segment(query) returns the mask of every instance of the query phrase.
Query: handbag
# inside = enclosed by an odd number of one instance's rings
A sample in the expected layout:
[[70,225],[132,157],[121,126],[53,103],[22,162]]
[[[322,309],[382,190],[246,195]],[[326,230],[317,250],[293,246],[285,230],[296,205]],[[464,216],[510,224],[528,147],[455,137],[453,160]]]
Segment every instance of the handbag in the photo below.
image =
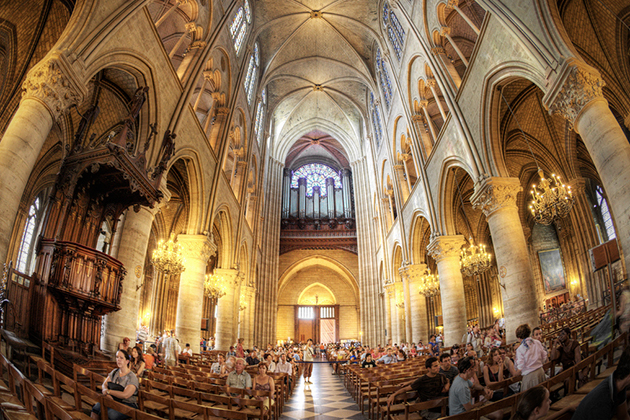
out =
[[[121,392],[125,390],[125,387],[112,381],[108,381],[110,382],[107,382],[107,386],[110,391],[121,391]],[[117,402],[121,402],[124,400],[121,398],[119,398],[112,395],[112,398]],[[118,370],[117,369],[112,376],[113,378]]]

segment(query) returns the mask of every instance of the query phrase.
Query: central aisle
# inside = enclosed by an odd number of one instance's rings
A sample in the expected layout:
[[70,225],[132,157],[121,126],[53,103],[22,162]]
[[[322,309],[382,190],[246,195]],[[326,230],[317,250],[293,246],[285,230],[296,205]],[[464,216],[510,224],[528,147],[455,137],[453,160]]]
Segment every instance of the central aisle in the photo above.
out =
[[332,369],[328,363],[315,363],[313,369],[312,384],[306,385],[302,376],[295,388],[293,395],[285,405],[283,414],[279,420],[306,419],[318,420],[331,419],[367,420],[367,416],[362,415],[358,406],[343,385],[343,376],[332,375]]

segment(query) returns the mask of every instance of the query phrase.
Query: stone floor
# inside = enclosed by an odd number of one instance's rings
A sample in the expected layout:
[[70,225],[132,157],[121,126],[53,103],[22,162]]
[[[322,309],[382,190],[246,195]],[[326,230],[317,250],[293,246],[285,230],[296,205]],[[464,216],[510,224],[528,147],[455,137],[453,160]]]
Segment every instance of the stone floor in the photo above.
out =
[[279,420],[297,420],[301,419],[318,420],[330,419],[341,420],[345,419],[360,420],[367,420],[367,416],[362,415],[359,408],[343,384],[343,376],[332,375],[332,369],[328,363],[315,363],[311,380],[312,384],[305,384],[302,377],[295,388],[292,396],[285,404],[283,414]]

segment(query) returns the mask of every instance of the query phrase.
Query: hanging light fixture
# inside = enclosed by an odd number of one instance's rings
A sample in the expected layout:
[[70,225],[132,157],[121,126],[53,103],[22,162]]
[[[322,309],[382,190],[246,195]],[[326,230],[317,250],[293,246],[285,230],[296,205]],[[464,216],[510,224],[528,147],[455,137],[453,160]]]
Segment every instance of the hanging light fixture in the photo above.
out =
[[542,169],[538,168],[538,173],[540,177],[540,181],[538,186],[532,185],[532,201],[530,206],[530,210],[536,222],[545,225],[549,225],[555,221],[566,217],[572,209],[575,200],[572,194],[571,187],[562,183],[559,176],[551,173],[551,180],[545,178]]
[[[486,247],[484,244],[476,245],[471,235],[469,238],[469,245],[461,250],[460,261],[461,272],[466,276],[477,276],[488,270],[491,266],[492,255],[486,251]],[[464,206],[463,197],[458,183],[456,169],[454,170],[455,179],[464,217],[466,221],[466,225],[469,225],[466,214],[464,210]]]
[[177,275],[185,270],[185,258],[183,257],[180,244],[176,243],[174,239],[174,234],[171,234],[168,241],[160,240],[157,247],[152,254],[151,260],[156,269],[166,275]]
[[419,290],[419,293],[424,295],[427,297],[431,297],[435,296],[439,294],[440,288],[439,279],[439,275],[431,273],[431,270],[427,268],[426,272],[421,278]]
[[[529,207],[536,223],[547,225],[566,217],[572,209],[575,200],[572,194],[570,186],[567,186],[561,182],[560,176],[552,173],[551,180],[546,179],[543,171],[540,167],[530,145],[527,137],[522,129],[516,116],[506,99],[503,95],[501,89],[499,91],[517,125],[526,143],[536,165],[538,174],[540,178],[538,186],[533,185],[531,190],[532,198],[531,204]],[[565,131],[565,138],[568,133],[569,128],[567,124]]]
[[204,283],[204,287],[205,293],[210,299],[217,300],[224,296],[226,293],[226,282],[223,276],[219,275],[215,272],[212,274],[206,274]]
[[486,252],[486,246],[482,244],[480,245],[475,245],[472,236],[469,239],[469,246],[462,249],[460,262],[462,273],[466,276],[476,276],[488,270],[491,266],[492,255]]

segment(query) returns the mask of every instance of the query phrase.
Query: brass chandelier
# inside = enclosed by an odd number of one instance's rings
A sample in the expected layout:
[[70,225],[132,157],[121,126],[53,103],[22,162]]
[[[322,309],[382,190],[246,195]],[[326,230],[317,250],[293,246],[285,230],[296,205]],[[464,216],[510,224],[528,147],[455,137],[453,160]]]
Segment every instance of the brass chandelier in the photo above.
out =
[[431,273],[431,270],[427,268],[426,272],[421,278],[419,290],[419,293],[424,295],[426,297],[432,297],[438,295],[440,290],[439,275]]
[[[476,245],[471,235],[469,238],[469,245],[461,250],[460,259],[460,269],[464,276],[477,276],[485,272],[491,267],[492,255],[486,251],[486,247],[484,244]],[[456,168],[454,170],[454,174],[463,214],[466,221],[466,225],[469,225],[464,208],[464,204],[462,195],[457,178]]]
[[[527,137],[523,131],[515,114],[502,92],[503,91],[499,91],[518,127],[526,143],[536,165],[540,181],[538,187],[533,184],[531,193],[533,199],[529,207],[536,223],[547,225],[566,217],[572,209],[575,200],[572,194],[570,186],[567,186],[561,182],[560,177],[555,174],[551,173],[551,180],[545,178],[543,170],[540,167],[530,145]],[[568,137],[569,126],[566,124],[565,137]]]
[[559,219],[566,217],[572,209],[575,200],[572,194],[571,187],[562,183],[559,176],[551,173],[551,180],[545,178],[542,169],[538,168],[538,173],[540,177],[540,181],[538,186],[532,185],[532,200],[529,208],[536,222],[545,225],[549,225]]
[[156,269],[166,275],[177,275],[185,270],[185,258],[183,257],[180,244],[176,243],[174,239],[174,234],[171,234],[168,241],[160,240],[157,247],[152,254],[151,260]]
[[204,284],[204,289],[205,293],[210,299],[217,300],[224,296],[226,293],[227,283],[223,277],[215,273],[211,274],[206,274]]
[[475,245],[472,236],[469,239],[469,246],[462,249],[460,263],[462,273],[466,276],[476,276],[488,270],[491,266],[492,255],[486,252],[486,246],[482,244],[480,245]]

